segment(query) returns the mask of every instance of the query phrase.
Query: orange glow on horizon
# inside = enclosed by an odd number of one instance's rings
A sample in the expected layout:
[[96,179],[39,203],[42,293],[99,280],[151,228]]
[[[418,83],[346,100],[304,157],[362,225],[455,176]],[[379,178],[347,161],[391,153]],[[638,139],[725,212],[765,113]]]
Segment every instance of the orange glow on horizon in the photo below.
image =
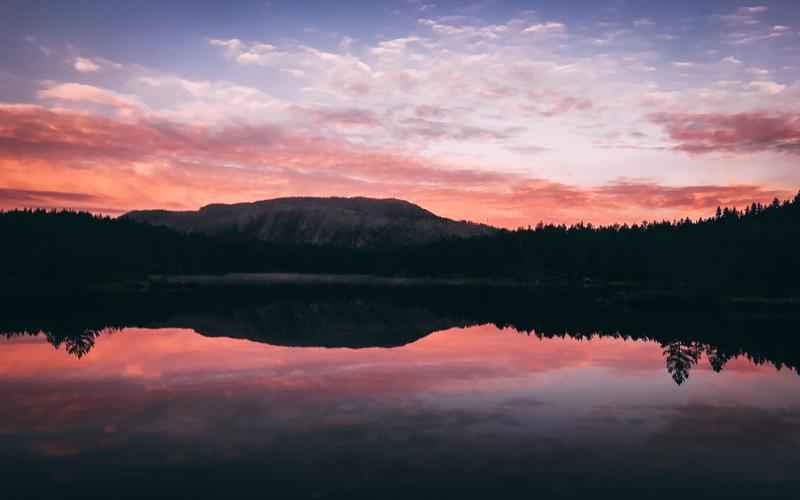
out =
[[103,117],[91,114],[29,106],[0,106],[0,140],[6,145],[0,149],[0,209],[34,207],[79,209],[114,215],[135,209],[196,209],[209,203],[231,203],[289,196],[359,196],[406,199],[445,217],[480,222],[508,228],[524,227],[541,221],[557,223],[590,222],[597,224],[636,223],[647,220],[710,216],[717,206],[742,206],[792,196],[792,189],[778,189],[749,184],[726,186],[707,185],[672,187],[650,182],[620,180],[600,186],[572,185],[492,170],[491,165],[463,167],[389,149],[356,147],[340,140],[285,131],[271,127],[229,127],[215,130],[203,125],[164,124],[156,126],[146,121]]

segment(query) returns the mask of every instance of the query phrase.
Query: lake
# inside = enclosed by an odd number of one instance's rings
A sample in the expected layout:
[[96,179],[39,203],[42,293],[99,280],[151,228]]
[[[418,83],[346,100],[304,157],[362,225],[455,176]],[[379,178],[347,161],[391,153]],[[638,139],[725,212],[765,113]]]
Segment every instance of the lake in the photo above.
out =
[[[413,297],[341,296],[336,291],[309,298],[299,291],[289,298],[259,297],[249,300],[186,300],[75,306],[16,308],[0,326],[0,461],[5,498],[133,498],[149,496],[196,498],[464,498],[528,496],[567,498],[609,494],[638,498],[796,498],[800,492],[800,382],[795,320],[787,317],[708,315],[690,312],[592,310],[573,303],[536,308],[523,299],[510,311],[487,299]],[[670,335],[672,321],[685,327]],[[498,315],[488,322],[481,314]]]

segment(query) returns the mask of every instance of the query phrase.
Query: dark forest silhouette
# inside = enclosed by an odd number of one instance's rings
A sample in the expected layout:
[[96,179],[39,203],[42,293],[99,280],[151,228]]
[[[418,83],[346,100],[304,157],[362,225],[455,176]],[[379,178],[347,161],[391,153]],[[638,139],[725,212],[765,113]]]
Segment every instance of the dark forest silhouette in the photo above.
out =
[[455,276],[508,279],[541,283],[626,284],[698,290],[723,294],[746,293],[776,295],[793,293],[800,289],[800,271],[796,254],[800,241],[800,193],[794,199],[767,205],[754,204],[744,209],[718,209],[714,217],[693,221],[688,219],[627,225],[597,226],[582,223],[570,226],[540,224],[533,228],[503,231],[493,236],[449,240],[434,244],[358,250],[331,246],[283,246],[243,239],[234,232],[215,238],[175,232],[137,222],[68,211],[17,210],[0,213],[0,231],[6,243],[0,247],[0,278],[17,290],[28,288],[41,291],[57,283],[78,288],[85,284],[143,277],[149,274],[181,274],[237,272],[285,272],[363,274],[442,277]]

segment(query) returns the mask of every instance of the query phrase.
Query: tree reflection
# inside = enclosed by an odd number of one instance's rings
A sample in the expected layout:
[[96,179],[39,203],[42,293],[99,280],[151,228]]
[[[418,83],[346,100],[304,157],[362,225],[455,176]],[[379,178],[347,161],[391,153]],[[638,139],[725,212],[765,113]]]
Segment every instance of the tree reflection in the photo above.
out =
[[685,343],[680,341],[676,341],[668,344],[664,347],[664,353],[666,360],[667,371],[672,377],[676,384],[680,385],[689,379],[690,369],[697,364],[703,351],[702,347],[698,344],[694,342]]
[[80,359],[87,355],[94,348],[97,338],[104,332],[111,332],[115,328],[102,328],[98,329],[85,329],[70,333],[54,331],[44,333],[48,341],[58,350],[63,344],[67,353]]
[[85,330],[82,334],[71,337],[64,340],[65,348],[68,353],[80,359],[81,358],[89,353],[95,347],[95,339],[100,335],[101,331],[89,330]]
[[[598,337],[654,342],[661,346],[667,373],[677,385],[684,385],[704,354],[713,372],[721,372],[730,360],[743,356],[756,365],[768,363],[779,369],[784,366],[797,371],[800,362],[800,337],[790,334],[800,328],[800,319],[781,319],[779,323],[699,322],[697,316],[669,316],[667,320],[655,322],[646,314],[641,322],[628,315],[610,314],[606,309],[579,315],[558,308],[560,303],[534,312],[516,295],[492,307],[482,297],[441,303],[445,294],[416,296],[411,297],[398,293],[387,298],[364,298],[360,296],[337,298],[323,297],[315,300],[279,299],[241,303],[240,295],[231,297],[232,304],[193,300],[190,294],[185,301],[126,303],[115,309],[99,307],[76,310],[64,306],[60,315],[42,316],[41,307],[27,312],[12,311],[18,317],[0,315],[0,335],[44,335],[50,344],[79,359],[89,356],[102,335],[129,327],[158,328],[170,327],[191,329],[204,336],[239,338],[277,346],[298,347],[392,348],[410,344],[434,332],[480,324],[490,324],[540,338],[570,338],[590,341]],[[753,335],[752,331],[775,332],[770,335]],[[308,299],[309,291],[302,291],[302,297]]]
[[26,335],[34,336],[42,334],[54,348],[59,349],[63,346],[66,352],[70,355],[80,359],[89,354],[95,346],[97,338],[104,334],[110,334],[121,329],[116,327],[105,327],[101,328],[93,328],[80,330],[63,330],[61,329],[32,331],[27,330],[12,332],[2,332],[7,337]]
[[709,347],[706,351],[706,355],[713,370],[718,373],[721,372],[726,363],[730,360],[733,356],[727,353],[721,351],[717,348]]

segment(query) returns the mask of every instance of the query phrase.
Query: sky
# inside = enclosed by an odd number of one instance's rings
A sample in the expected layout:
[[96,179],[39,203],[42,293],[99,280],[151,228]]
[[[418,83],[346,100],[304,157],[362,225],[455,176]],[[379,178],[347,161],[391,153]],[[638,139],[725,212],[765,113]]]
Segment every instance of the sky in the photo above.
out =
[[0,209],[35,207],[81,209],[115,216],[133,208],[196,209],[210,203],[233,203],[287,196],[362,196],[406,199],[444,216],[514,228],[543,222],[608,224],[712,215],[717,206],[738,206],[794,196],[800,184],[800,4],[794,0],[732,1],[512,0],[259,1],[90,1],[6,0],[0,4]]

